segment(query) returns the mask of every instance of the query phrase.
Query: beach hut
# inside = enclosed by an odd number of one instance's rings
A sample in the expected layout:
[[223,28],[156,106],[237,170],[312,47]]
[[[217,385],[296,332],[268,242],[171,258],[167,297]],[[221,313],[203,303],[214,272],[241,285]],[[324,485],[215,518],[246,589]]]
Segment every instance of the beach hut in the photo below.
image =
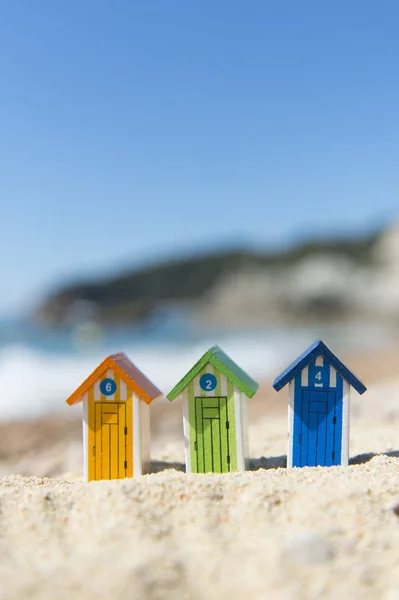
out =
[[66,401],[70,406],[82,402],[83,408],[83,438],[84,472],[85,481],[119,479],[141,475],[149,471],[150,451],[150,437],[149,406],[151,402],[161,396],[162,392],[130,361],[124,353],[109,355],[76,390]]
[[288,434],[287,467],[347,465],[349,456],[349,412],[350,390],[352,386],[360,395],[366,391],[366,387],[331,351],[321,340],[317,340],[274,381],[273,387],[278,391],[289,383]]
[[246,400],[254,395],[259,385],[252,379],[217,346],[208,350],[166,397],[171,400],[181,397],[183,405],[183,423],[185,443],[186,472],[195,473],[241,471],[245,470],[248,457],[247,445]]

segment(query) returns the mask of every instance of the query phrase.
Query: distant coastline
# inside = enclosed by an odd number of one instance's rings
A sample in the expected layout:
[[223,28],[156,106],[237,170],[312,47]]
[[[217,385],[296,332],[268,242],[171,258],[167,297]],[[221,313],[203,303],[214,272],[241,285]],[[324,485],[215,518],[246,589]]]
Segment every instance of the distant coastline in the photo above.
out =
[[371,287],[378,289],[376,279],[386,265],[379,264],[379,251],[386,235],[382,230],[355,238],[337,238],[304,242],[282,252],[260,252],[241,250],[207,253],[152,265],[146,268],[128,270],[113,277],[63,286],[45,299],[32,316],[33,322],[53,327],[86,322],[96,322],[106,325],[142,323],[160,312],[182,309],[200,323],[217,322],[222,325],[257,322],[306,323],[329,319],[351,320],[371,314],[383,318],[399,318],[399,312],[380,310],[374,294],[372,302],[366,302]]

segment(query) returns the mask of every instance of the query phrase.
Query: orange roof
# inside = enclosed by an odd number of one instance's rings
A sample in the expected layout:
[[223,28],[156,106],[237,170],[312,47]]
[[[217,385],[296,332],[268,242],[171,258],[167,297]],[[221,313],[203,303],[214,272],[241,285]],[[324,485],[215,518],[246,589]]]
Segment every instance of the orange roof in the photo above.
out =
[[124,353],[117,353],[107,357],[75,391],[66,401],[70,405],[76,404],[83,400],[83,397],[86,392],[108,369],[111,369],[120,376],[127,386],[131,389],[144,401],[149,404],[155,399],[162,396],[162,392],[132,363]]

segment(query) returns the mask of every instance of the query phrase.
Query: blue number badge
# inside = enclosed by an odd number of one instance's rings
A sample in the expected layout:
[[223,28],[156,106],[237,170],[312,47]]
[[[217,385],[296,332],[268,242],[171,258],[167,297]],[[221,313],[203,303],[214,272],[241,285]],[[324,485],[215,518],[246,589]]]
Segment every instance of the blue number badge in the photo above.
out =
[[318,367],[312,364],[309,369],[309,385],[313,385],[317,387],[323,387],[328,385],[329,371],[328,367],[322,366],[323,367]]
[[212,391],[216,388],[217,384],[217,380],[216,377],[212,374],[207,374],[201,375],[200,382],[200,387],[205,391],[210,392],[208,391]]
[[109,378],[105,378],[100,384],[100,390],[102,394],[106,396],[110,396],[114,394],[116,390],[117,387],[115,381]]

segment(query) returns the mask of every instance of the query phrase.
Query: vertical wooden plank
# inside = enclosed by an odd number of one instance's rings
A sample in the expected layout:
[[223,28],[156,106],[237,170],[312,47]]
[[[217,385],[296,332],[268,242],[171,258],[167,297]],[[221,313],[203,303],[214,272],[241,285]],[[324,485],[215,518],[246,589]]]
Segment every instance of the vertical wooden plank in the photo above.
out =
[[[146,403],[142,401],[135,395],[134,396],[133,412],[135,420],[135,400],[136,396],[139,410],[137,415],[139,419],[140,423],[140,428],[139,443],[138,445],[140,449],[140,460],[139,462],[140,474],[143,474],[145,471],[145,438],[146,434],[144,412]],[[134,465],[134,469],[136,472],[135,465]],[[136,440],[136,436],[134,435],[134,436]]]
[[301,402],[298,403],[302,410],[301,419],[302,426],[301,430],[302,432],[301,436],[300,453],[300,462],[298,466],[304,466],[309,465],[309,429],[310,425],[309,420],[309,391],[303,391],[301,390],[298,395],[301,394]]
[[228,431],[226,427],[227,417],[227,407],[228,385],[228,381],[224,374],[220,374],[220,383],[221,395],[219,398],[219,425],[221,444],[221,456],[222,472],[229,472],[229,463],[227,462],[227,458],[229,454],[228,447]]
[[88,438],[87,457],[88,477],[88,481],[91,481],[95,479],[96,469],[96,456],[95,421],[94,396],[94,389],[92,385],[88,391],[87,400],[88,424]]
[[327,416],[326,423],[327,427],[326,434],[326,451],[325,466],[331,466],[334,464],[333,460],[333,456],[335,441],[335,426],[334,422],[335,414],[335,401],[336,391],[329,391],[327,394]]
[[141,444],[142,434],[141,411],[141,406],[143,402],[136,394],[133,394],[133,462],[133,472],[135,477],[136,477],[142,474],[142,459]]
[[190,469],[188,469],[186,463],[186,468],[187,472],[191,472],[195,473],[199,472],[198,469],[197,435],[196,418],[195,397],[194,392],[194,385],[192,380],[184,391],[187,392],[188,425],[189,429],[190,453]]
[[145,412],[146,434],[146,449],[145,451],[146,473],[150,472],[150,463],[151,441],[151,430],[150,423],[151,409],[151,405],[145,404]]
[[[201,471],[201,464],[204,465],[203,446],[201,442],[202,438],[202,417],[198,422],[197,398],[201,397],[201,389],[199,383],[199,376],[196,376],[191,382],[189,387],[192,386],[193,399],[195,415],[195,426],[196,430],[195,437],[195,443],[197,456],[196,460],[197,468],[197,472],[203,472],[203,465]],[[199,443],[201,447],[201,451],[199,451],[198,447]],[[199,440],[200,433],[201,431],[201,440]]]
[[101,380],[97,379],[93,386],[93,397],[94,401],[100,401],[101,399],[100,385],[100,381]]
[[204,458],[204,472],[212,472],[214,469],[213,445],[213,441],[211,431],[211,419],[206,419],[202,418],[203,428],[203,436]]
[[200,385],[200,380],[202,376],[208,372],[207,370],[207,366],[206,364],[196,376],[194,379],[194,384],[196,397],[203,396],[207,396],[209,392],[203,389]]
[[[84,481],[87,482],[88,480],[88,470],[89,456],[88,449],[89,451],[88,434],[88,396],[87,392],[83,395],[82,408],[82,422],[83,444],[83,463]],[[92,460],[93,460],[93,451],[91,447]]]
[[115,389],[114,399],[116,402],[120,402],[121,398],[120,382],[120,378],[119,374],[115,373],[113,373],[114,380],[116,385],[116,391]]
[[295,377],[294,384],[293,416],[293,435],[292,448],[293,446],[292,455],[292,466],[297,467],[302,466],[303,451],[303,446],[302,431],[303,425],[302,421],[303,417],[303,412],[302,379],[302,372]]
[[192,472],[192,468],[191,459],[194,448],[192,449],[191,436],[192,411],[189,409],[188,392],[187,386],[182,393],[183,422],[184,447],[185,457],[185,465],[186,473]]
[[347,466],[349,462],[349,442],[350,420],[350,385],[347,381],[343,381],[343,388],[342,411],[342,432],[341,465]]
[[227,386],[228,391],[227,406],[227,412],[229,425],[228,434],[229,445],[230,465],[229,471],[237,471],[237,438],[235,416],[234,390],[234,386],[229,380]]
[[[211,419],[210,421],[212,441],[213,453],[213,472],[218,473],[222,473],[221,454],[221,438],[219,425],[220,423],[220,418],[216,419]],[[220,415],[220,409],[219,411],[219,417]]]
[[148,405],[144,402],[140,401],[140,412],[142,432],[142,454],[141,458],[142,470],[142,474],[146,472],[146,467],[147,459],[146,455],[147,439],[147,431],[146,408]]
[[294,401],[295,383],[295,379],[289,382],[288,412],[288,425],[287,448],[287,468],[291,468],[293,465],[293,456],[294,424]]
[[249,469],[250,458],[249,451],[249,444],[248,423],[247,400],[248,400],[247,396],[242,392],[240,392],[241,419],[242,426],[243,440],[244,462],[244,470]]
[[331,384],[332,375],[331,370],[332,368],[330,364],[329,364],[327,360],[324,360],[324,364],[325,370],[324,368],[325,374],[325,387],[328,388],[332,387]]
[[126,461],[126,450],[125,429],[126,425],[125,408],[125,404],[120,402],[117,406],[118,410],[118,434],[119,438],[118,443],[118,478],[125,478],[126,476],[125,459]]
[[[324,466],[326,465],[326,446],[327,418],[327,414],[318,413],[318,421],[317,425],[318,433],[317,445],[316,462],[317,465]],[[327,401],[326,403],[326,410],[327,408]]]
[[121,402],[125,402],[127,399],[127,395],[128,395],[126,382],[121,379],[120,378],[119,387],[119,397]]
[[241,394],[239,389],[235,387],[234,390],[235,423],[236,431],[236,440],[237,462],[237,470],[241,472],[245,470],[245,463],[244,440],[244,435],[242,417],[242,413],[241,404],[244,400],[243,394]]
[[147,441],[146,456],[147,464],[147,468],[146,472],[149,473],[151,469],[151,406],[153,405],[146,405],[146,417],[147,431],[147,435],[146,439]]
[[118,479],[119,475],[119,423],[110,425],[110,479]]
[[[228,429],[226,428],[227,416],[227,397],[221,397],[219,400],[220,405],[219,418],[219,432],[221,443],[220,451],[221,455],[221,472],[229,472],[229,464],[227,458],[229,454],[228,435]],[[226,387],[226,394],[227,392],[227,385]]]
[[335,388],[336,386],[337,377],[337,373],[335,369],[330,364],[330,370],[329,377],[330,375],[329,387],[331,388]]
[[149,435],[150,437],[149,423],[148,419],[150,406],[146,402],[141,402],[141,413],[143,433],[142,436],[143,445],[142,452],[142,474],[149,472],[149,458],[148,454],[149,450]]
[[308,459],[306,464],[309,466],[316,466],[317,441],[318,429],[318,414],[313,413],[309,412],[309,422],[308,445]]
[[335,399],[335,417],[334,446],[334,458],[333,465],[341,465],[342,441],[342,425],[343,427],[342,418],[343,390],[343,380],[341,376],[338,376]]
[[212,368],[212,371],[215,377],[216,377],[217,383],[215,390],[213,390],[213,395],[216,397],[220,397],[221,395],[221,379],[222,375],[218,370],[213,367],[213,365],[210,365],[208,366]]
[[205,452],[203,430],[202,407],[202,401],[200,397],[195,397],[195,408],[196,422],[197,438],[196,436],[197,444],[197,460],[198,470],[197,472],[201,473],[205,472]]
[[109,480],[111,477],[111,472],[110,468],[111,464],[110,457],[110,452],[111,448],[110,439],[111,434],[110,430],[111,426],[104,422],[101,429],[102,447],[102,479]]
[[133,424],[132,394],[132,390],[127,387],[126,391],[126,395],[127,399],[125,405],[125,425],[127,428],[127,433],[125,437],[125,459],[127,463],[126,474],[127,478],[133,477],[134,472],[133,469],[133,430],[134,422]]
[[102,411],[101,404],[98,402],[94,404],[95,416],[95,466],[95,480],[102,480]]

